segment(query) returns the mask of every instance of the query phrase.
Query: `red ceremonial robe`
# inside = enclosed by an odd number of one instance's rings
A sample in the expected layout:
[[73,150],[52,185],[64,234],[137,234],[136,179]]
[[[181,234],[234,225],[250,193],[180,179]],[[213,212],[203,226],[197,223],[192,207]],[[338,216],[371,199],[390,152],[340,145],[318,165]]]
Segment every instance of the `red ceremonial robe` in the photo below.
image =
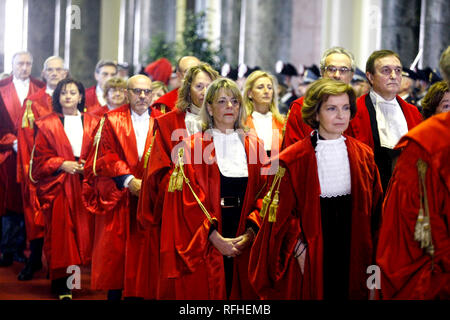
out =
[[[280,156],[280,167],[287,169],[279,187],[279,204],[275,222],[268,222],[269,213],[266,213],[262,226],[252,247],[249,266],[249,278],[261,299],[323,299],[323,248],[320,201],[320,184],[318,176],[316,155],[310,138],[306,138],[283,150]],[[349,158],[351,179],[352,223],[351,234],[349,299],[367,299],[369,291],[366,285],[367,275],[366,268],[374,263],[375,233],[371,220],[376,217],[381,198],[382,192],[378,170],[375,164],[372,151],[365,145],[350,137],[346,137],[346,144]],[[297,261],[294,255],[294,250],[299,237],[308,244],[303,276]]]
[[[185,124],[185,113],[176,109],[155,119],[154,130],[154,139],[149,158],[148,164],[144,171],[138,208],[137,217],[138,221],[143,228],[151,228],[158,231],[157,242],[155,244],[159,252],[159,233],[161,221],[161,217],[164,204],[164,196],[167,190],[170,173],[169,171],[174,168],[172,157],[176,160],[177,152],[177,146],[183,138],[189,137]],[[158,288],[157,299],[174,299],[174,290],[172,282],[159,277],[159,273],[155,273],[151,275],[156,278],[152,282],[158,282]]]
[[[17,138],[17,131],[21,124],[20,121],[21,120],[22,106],[16,91],[13,81],[13,75],[0,81],[0,215],[3,215],[5,209],[18,213],[23,213],[21,187],[18,182],[17,171],[17,155],[13,148],[13,143]],[[33,94],[43,87],[44,83],[39,80],[30,77],[29,89],[27,97]]]
[[27,235],[28,240],[40,238],[44,237],[44,220],[36,192],[36,185],[29,179],[29,165],[32,151],[34,146],[36,127],[34,123],[35,120],[52,112],[52,98],[46,92],[45,87],[28,97],[24,102],[23,109],[21,116],[21,122],[18,128],[18,156],[17,173],[18,179],[21,183],[22,195]]
[[178,92],[179,88],[177,88],[173,90],[160,97],[158,100],[153,103],[152,108],[160,110],[161,113],[167,113],[175,109],[176,102],[178,98]]
[[[154,299],[156,295],[156,286],[150,277],[158,268],[157,259],[152,251],[155,231],[138,229],[136,218],[136,212],[138,199],[129,192],[128,188],[118,189],[112,178],[124,175],[131,174],[138,179],[142,178],[143,168],[148,156],[145,153],[139,161],[136,139],[132,122],[130,106],[127,104],[111,111],[104,115],[105,119],[100,138],[97,152],[94,145],[91,151],[85,166],[86,176],[83,188],[83,198],[89,211],[95,215],[95,235],[92,259],[91,278],[91,285],[93,289],[124,289],[124,296],[140,297]],[[149,149],[153,135],[153,118],[159,115],[159,111],[150,109],[151,115],[145,149]],[[94,175],[94,161],[96,153],[95,171]]]
[[[397,162],[385,199],[383,207],[383,221],[380,232],[377,254],[377,263],[381,269],[381,290],[383,299],[450,299],[450,148],[450,112],[432,117],[415,128],[402,138],[396,148],[404,148]],[[414,240],[416,223],[420,207],[420,195],[417,162],[421,158],[428,166],[425,181],[430,220],[432,240],[434,248],[434,259],[420,247],[420,242]]]
[[[272,128],[270,129],[277,129],[277,131],[273,133],[272,140],[272,144],[270,156],[272,157],[278,155],[281,150],[283,139],[283,132],[284,124],[283,122],[279,122],[275,117],[272,117]],[[253,118],[250,114],[247,118],[245,125],[250,128],[254,130],[255,130],[255,127],[253,122]]]
[[[368,109],[366,103],[366,97],[370,98],[369,94],[367,94],[362,96],[357,99],[357,111],[355,117],[351,120],[348,128],[346,132],[349,135],[363,142],[369,146],[374,150],[375,149],[374,140],[370,118]],[[420,123],[422,121],[422,117],[418,110],[416,106],[409,104],[402,99],[397,95],[396,98],[401,108],[407,122],[408,130],[410,130]]]
[[304,98],[303,96],[292,102],[287,118],[286,122],[286,126],[283,144],[283,149],[309,136],[313,129],[303,121],[302,114],[302,109]]
[[[69,174],[59,169],[64,161],[75,161],[71,145],[65,133],[62,121],[55,112],[36,120],[37,131],[36,138],[36,146],[32,166],[32,177],[37,183],[37,192],[45,222],[44,251],[48,262],[51,280],[67,276],[66,268],[71,265],[87,264],[90,260],[91,236],[89,228],[89,214],[82,204],[81,193],[81,178],[79,174]],[[98,122],[98,117],[84,113],[83,118],[83,139],[80,159],[86,159],[86,154],[91,142],[91,135]]]
[[96,86],[92,86],[92,87],[86,89],[85,94],[86,95],[85,100],[86,111],[93,114],[100,116],[109,111],[108,107],[106,105],[102,106],[98,100],[96,92]]
[[[184,182],[182,191],[166,192],[163,211],[161,229],[161,273],[164,278],[175,279],[175,289],[176,299],[226,299],[225,276],[222,254],[213,246],[208,237],[211,229],[211,223],[195,199],[188,185]],[[216,228],[221,233],[221,219],[220,172],[216,162],[214,146],[211,136],[207,133],[198,133],[185,140],[185,159],[190,159],[190,164],[185,162],[184,171],[194,191],[212,218],[217,221]],[[236,237],[246,231],[247,222],[251,221],[259,227],[260,223],[259,214],[254,210],[255,200],[264,186],[265,176],[261,175],[262,161],[266,161],[263,143],[251,132],[243,138],[248,164],[248,182]],[[248,262],[251,244],[238,257],[234,258],[233,283],[230,299],[258,299],[248,280]],[[263,158],[260,162],[250,160],[261,151]],[[202,151],[203,161],[193,161]]]

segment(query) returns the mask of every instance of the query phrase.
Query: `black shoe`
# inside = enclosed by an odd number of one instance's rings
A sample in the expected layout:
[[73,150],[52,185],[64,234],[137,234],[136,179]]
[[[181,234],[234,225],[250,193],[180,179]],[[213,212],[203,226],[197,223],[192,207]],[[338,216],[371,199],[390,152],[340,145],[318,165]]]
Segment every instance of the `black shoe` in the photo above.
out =
[[37,263],[33,263],[29,261],[28,261],[25,266],[19,274],[18,276],[18,280],[23,281],[27,281],[32,279],[34,273],[42,268],[42,262]]
[[13,254],[11,253],[3,253],[0,257],[0,267],[8,267],[12,265],[13,263]]

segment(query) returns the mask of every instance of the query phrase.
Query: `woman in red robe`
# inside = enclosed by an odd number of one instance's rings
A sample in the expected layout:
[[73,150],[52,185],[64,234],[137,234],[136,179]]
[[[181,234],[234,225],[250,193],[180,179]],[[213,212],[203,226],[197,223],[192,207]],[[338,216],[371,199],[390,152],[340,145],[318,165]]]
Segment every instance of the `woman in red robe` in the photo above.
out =
[[37,192],[44,216],[45,224],[44,251],[48,262],[49,274],[52,281],[52,288],[60,299],[72,299],[71,291],[66,282],[71,272],[67,270],[68,266],[86,264],[90,259],[90,217],[82,204],[81,195],[81,181],[83,173],[84,160],[91,141],[91,135],[98,122],[98,117],[85,113],[81,113],[84,107],[84,88],[81,83],[72,79],[65,79],[58,83],[53,95],[53,113],[43,117],[36,121],[37,131],[34,155],[30,167],[32,181],[37,183]]
[[[167,190],[169,178],[169,172],[174,166],[171,158],[176,158],[176,147],[182,139],[191,135],[201,130],[201,123],[199,113],[203,101],[207,86],[220,75],[209,65],[204,63],[190,68],[186,74],[183,84],[179,91],[177,103],[175,109],[155,119],[154,130],[154,138],[150,149],[148,149],[149,155],[148,165],[144,170],[137,214],[137,218],[141,225],[146,228],[155,228],[159,231],[162,210],[164,202],[164,195]],[[158,299],[173,299],[173,286],[171,281],[159,281]]]
[[261,141],[252,133],[245,133],[243,123],[245,113],[240,92],[236,84],[231,80],[222,78],[214,81],[208,88],[201,114],[204,131],[209,127],[213,129],[195,134],[183,142],[183,147],[178,150],[178,158],[175,169],[171,171],[171,176],[165,196],[161,229],[161,272],[163,278],[175,280],[175,299],[256,299],[257,297],[248,280],[248,261],[251,244],[260,224],[259,217],[254,209],[254,201],[263,187],[265,178],[261,173],[262,163],[267,160]]
[[349,84],[330,79],[322,79],[315,82],[307,92],[302,111],[305,122],[316,130],[308,137],[283,150],[279,158],[279,169],[272,182],[268,184],[269,190],[263,200],[261,215],[264,220],[251,251],[249,274],[252,284],[262,299],[367,299],[369,294],[366,284],[368,267],[374,263],[374,251],[380,200],[382,192],[378,170],[375,164],[373,153],[367,146],[350,137],[342,135],[356,111],[355,93]]
[[265,149],[269,156],[277,156],[281,149],[285,119],[278,110],[277,83],[276,79],[268,72],[258,70],[251,73],[247,79],[244,86],[243,101],[248,117],[246,121],[247,126],[255,130],[259,138],[263,140]]

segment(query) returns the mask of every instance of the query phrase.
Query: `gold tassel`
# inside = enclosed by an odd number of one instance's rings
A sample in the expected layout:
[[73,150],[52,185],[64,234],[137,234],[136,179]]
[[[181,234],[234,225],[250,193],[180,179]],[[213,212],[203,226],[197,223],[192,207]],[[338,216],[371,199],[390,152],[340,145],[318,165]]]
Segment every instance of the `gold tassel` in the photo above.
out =
[[170,177],[168,187],[168,192],[174,192],[175,190],[175,181],[177,180],[178,172],[178,164],[174,169]]
[[263,220],[267,212],[267,210],[271,201],[271,191],[269,191],[265,196],[263,199],[262,203],[262,207],[260,212],[260,216]]
[[33,126],[35,119],[34,115],[31,108],[32,102],[33,101],[27,100],[26,105],[26,109],[23,116],[22,121],[22,128],[26,128],[28,127],[32,130],[34,126]]
[[182,191],[183,185],[183,179],[184,179],[182,170],[180,169],[179,168],[178,173],[176,179],[175,186],[175,190],[180,191]]
[[166,113],[166,106],[163,104],[161,104],[161,113],[164,114]]
[[275,222],[276,220],[276,214],[278,209],[279,199],[279,191],[277,190],[275,194],[274,198],[271,205],[270,205],[268,221],[271,222]]
[[418,171],[419,185],[420,207],[418,217],[416,222],[414,236],[414,240],[420,242],[420,248],[424,249],[430,255],[432,259],[432,271],[434,266],[434,246],[432,242],[432,237],[430,220],[428,202],[427,196],[426,179],[427,164],[421,158],[416,163]]

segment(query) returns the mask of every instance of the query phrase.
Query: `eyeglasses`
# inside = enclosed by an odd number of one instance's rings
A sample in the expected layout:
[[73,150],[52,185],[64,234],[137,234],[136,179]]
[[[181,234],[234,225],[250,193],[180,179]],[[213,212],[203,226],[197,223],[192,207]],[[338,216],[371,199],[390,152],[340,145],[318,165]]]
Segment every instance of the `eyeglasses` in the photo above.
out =
[[352,69],[345,67],[338,67],[340,68],[333,66],[327,66],[324,68],[326,72],[330,74],[335,74],[338,70],[340,74],[344,74],[343,75],[353,71]]
[[392,69],[389,67],[385,66],[380,69],[379,70],[380,73],[386,76],[390,76],[394,70],[396,76],[400,76],[402,73],[402,69],[403,68],[399,67]]
[[143,92],[145,96],[149,96],[152,92],[152,90],[150,89],[146,89],[132,88],[128,88],[128,90],[132,91],[135,95],[140,96],[142,93]]

